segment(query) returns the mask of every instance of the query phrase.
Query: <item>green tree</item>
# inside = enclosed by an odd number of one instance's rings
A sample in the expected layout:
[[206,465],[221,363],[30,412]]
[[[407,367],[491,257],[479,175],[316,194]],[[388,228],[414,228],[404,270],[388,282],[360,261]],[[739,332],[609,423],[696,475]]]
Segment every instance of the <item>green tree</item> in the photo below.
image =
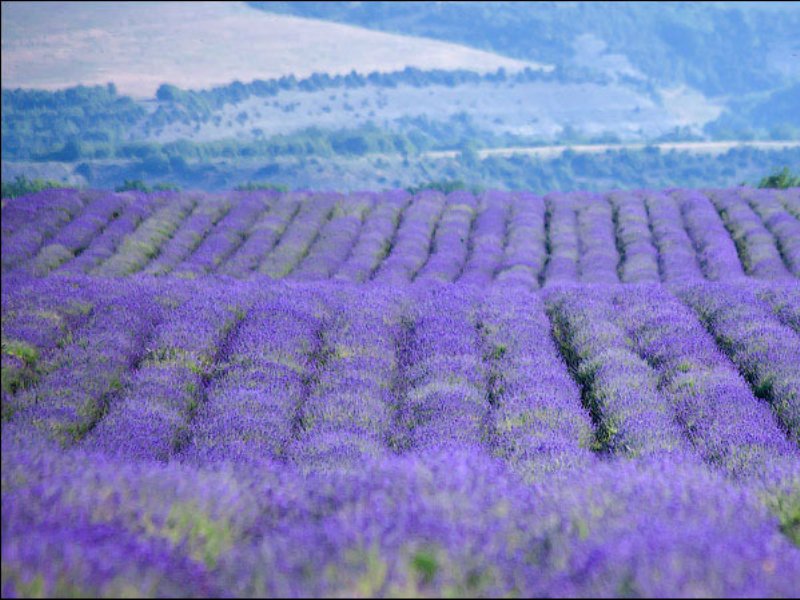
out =
[[761,180],[758,186],[760,188],[786,189],[792,187],[800,187],[800,176],[792,176],[788,167],[784,167],[781,171],[765,177]]

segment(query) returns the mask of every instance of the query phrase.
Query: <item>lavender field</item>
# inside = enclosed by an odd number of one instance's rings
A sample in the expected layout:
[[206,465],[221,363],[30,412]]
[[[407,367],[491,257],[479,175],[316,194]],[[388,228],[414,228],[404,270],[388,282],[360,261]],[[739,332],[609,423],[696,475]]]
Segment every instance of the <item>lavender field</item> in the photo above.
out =
[[145,194],[56,190],[2,202],[2,596],[660,596],[793,597],[800,589],[800,190],[737,189],[535,194],[519,193],[313,193]]

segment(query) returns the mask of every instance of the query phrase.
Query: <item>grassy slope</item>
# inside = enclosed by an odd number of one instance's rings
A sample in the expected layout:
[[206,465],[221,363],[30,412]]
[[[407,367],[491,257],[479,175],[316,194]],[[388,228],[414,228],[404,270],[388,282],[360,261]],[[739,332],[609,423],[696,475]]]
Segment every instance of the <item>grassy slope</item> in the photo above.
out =
[[450,69],[467,68],[480,71],[521,68],[530,63],[454,44],[377,32],[341,24],[262,12],[241,3],[162,3],[144,8],[137,2],[104,3],[96,2],[64,2],[55,7],[36,3],[2,3],[2,70],[3,88],[26,87],[57,89],[77,84],[103,84],[113,80],[120,92],[137,97],[152,97],[160,83],[168,82],[186,88],[202,88],[238,80],[264,79],[290,74],[302,77],[317,71],[336,73],[400,70],[407,66]]

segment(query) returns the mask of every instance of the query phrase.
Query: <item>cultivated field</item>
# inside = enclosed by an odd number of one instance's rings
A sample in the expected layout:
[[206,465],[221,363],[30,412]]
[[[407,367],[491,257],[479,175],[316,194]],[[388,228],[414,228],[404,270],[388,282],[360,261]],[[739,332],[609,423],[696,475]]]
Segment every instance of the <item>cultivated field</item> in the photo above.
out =
[[516,193],[295,193],[159,194],[53,191],[5,201],[2,210],[2,595],[297,596],[301,595],[794,596],[800,583],[800,191],[739,189],[549,194]]

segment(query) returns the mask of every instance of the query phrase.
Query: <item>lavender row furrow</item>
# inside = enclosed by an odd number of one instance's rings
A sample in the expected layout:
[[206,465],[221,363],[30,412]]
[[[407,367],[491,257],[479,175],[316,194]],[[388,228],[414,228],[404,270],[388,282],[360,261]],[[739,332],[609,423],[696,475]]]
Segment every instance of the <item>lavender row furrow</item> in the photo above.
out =
[[[62,190],[52,189],[30,196],[23,196],[13,200],[2,211],[2,219],[4,226],[2,238],[2,269],[6,271],[16,267],[26,260],[34,256],[39,249],[65,225],[78,215],[83,209],[86,202],[85,196],[76,190]],[[9,224],[5,224],[8,218]]]
[[616,320],[629,334],[640,357],[660,374],[659,388],[675,409],[679,422],[695,448],[707,462],[734,476],[759,474],[772,457],[789,456],[800,457],[800,453],[787,439],[766,403],[755,397],[747,384],[727,357],[719,351],[714,341],[693,312],[661,287],[637,287],[624,293],[615,293]]
[[778,283],[771,283],[754,289],[759,299],[767,305],[772,313],[777,317],[779,321],[790,328],[800,336],[800,287],[792,283],[776,284]]
[[191,299],[172,311],[168,317],[155,331],[147,353],[131,376],[124,394],[110,406],[108,413],[86,439],[83,446],[110,455],[117,455],[130,459],[167,460],[185,446],[190,421],[205,399],[205,389],[213,375],[222,353],[226,336],[245,315],[247,298],[237,298],[222,287],[212,291],[195,290]]
[[672,453],[687,455],[687,446],[675,421],[673,411],[667,399],[659,389],[657,375],[641,358],[630,349],[624,330],[614,322],[611,298],[601,289],[554,289],[547,301],[556,339],[583,390],[584,403],[592,415],[596,429],[594,446],[596,450],[623,456],[654,456]]
[[124,198],[114,194],[106,194],[90,201],[81,213],[64,227],[43,246],[31,261],[27,267],[36,275],[40,276],[45,275],[62,264],[82,253],[90,244],[92,240],[106,228],[108,224],[119,216],[125,202]]
[[218,272],[225,275],[229,275],[241,278],[254,274],[259,265],[264,259],[279,243],[282,237],[299,212],[301,205],[295,198],[282,197],[281,199],[272,199],[271,210],[261,217],[253,226],[247,238],[228,260],[219,267]]
[[710,200],[703,194],[693,191],[676,192],[671,195],[679,205],[685,227],[693,245],[705,278],[714,281],[736,280],[742,278],[745,274],[735,246]]
[[759,217],[738,195],[735,191],[717,190],[708,194],[720,215],[738,251],[740,260],[746,273],[757,278],[771,280],[785,278],[790,276],[780,255],[773,236],[764,226]]
[[287,448],[295,432],[296,419],[308,393],[307,385],[313,365],[314,350],[318,347],[324,309],[313,293],[292,296],[282,289],[274,289],[261,298],[254,298],[249,315],[230,340],[220,372],[208,388],[205,402],[199,407],[190,427],[185,455],[187,459],[198,464],[223,462],[254,463],[285,460]]
[[581,281],[587,283],[617,283],[619,279],[617,270],[620,259],[615,244],[615,236],[611,205],[601,196],[587,194],[583,196],[577,207],[577,216],[579,239],[580,258],[579,269]]
[[680,209],[672,198],[665,194],[645,192],[644,197],[645,206],[653,237],[653,242],[658,252],[658,268],[664,282],[677,282],[704,279],[692,242],[683,226]]
[[372,198],[366,196],[362,202],[352,200],[346,204],[339,203],[329,221],[324,224],[315,243],[309,248],[307,257],[291,272],[290,279],[315,280],[326,280],[331,278],[347,258],[358,235],[363,226],[364,220],[372,209]]
[[529,193],[520,193],[511,197],[508,202],[509,214],[503,248],[503,258],[495,279],[502,284],[520,286],[530,289],[536,289],[540,283],[540,277],[544,272],[548,254],[545,229],[546,211],[544,199]]
[[55,272],[60,275],[76,275],[88,273],[113,255],[127,237],[165,201],[165,197],[140,194],[126,194],[128,200],[118,217],[104,229],[102,233],[93,239],[87,248],[78,256],[62,264]]
[[761,219],[767,229],[775,238],[780,255],[790,272],[796,277],[800,277],[800,221],[787,212],[774,191],[770,190],[748,190],[740,192],[739,197],[746,199],[750,206]]
[[446,199],[442,194],[431,192],[423,192],[413,198],[405,213],[389,253],[373,274],[372,280],[381,283],[404,283],[412,280],[414,275],[424,264],[428,258],[436,226],[445,207]]
[[155,300],[150,290],[134,285],[118,287],[94,308],[90,322],[64,350],[57,367],[51,371],[35,386],[13,398],[12,419],[40,430],[44,436],[70,444],[83,438],[104,416],[113,397],[125,387],[131,370],[142,357],[149,339],[164,310]]
[[308,254],[311,247],[319,235],[320,230],[333,216],[337,205],[341,200],[340,195],[330,194],[317,194],[306,197],[298,214],[284,233],[278,244],[264,259],[259,266],[258,271],[274,279],[283,278],[290,274],[296,267]]
[[439,221],[433,241],[431,254],[425,265],[416,272],[414,281],[421,283],[432,282],[440,282],[447,283],[455,281],[461,273],[466,262],[468,251],[468,242],[475,217],[476,201],[474,195],[464,192],[453,192],[448,196],[447,205]]
[[68,346],[73,337],[88,321],[95,304],[99,298],[95,286],[77,286],[69,293],[65,294],[63,283],[56,278],[4,280],[8,290],[2,297],[2,397],[3,419],[13,407],[11,397],[37,383],[42,376],[55,367],[54,358],[64,347]]
[[578,281],[580,274],[579,270],[580,252],[576,210],[581,198],[580,194],[548,194],[545,198],[547,214],[547,242],[548,256],[543,280],[547,285],[568,281]]
[[230,209],[230,201],[223,198],[211,197],[197,204],[191,213],[161,250],[158,256],[143,269],[143,273],[153,275],[164,275],[170,272],[196,250],[219,220],[223,218]]
[[329,316],[321,332],[321,344],[315,371],[309,381],[309,394],[302,407],[298,434],[287,449],[290,459],[302,471],[324,471],[360,468],[367,462],[384,457],[388,453],[387,439],[392,417],[392,387],[397,365],[393,342],[399,320],[397,294],[390,290],[376,290],[365,300],[362,294],[349,290],[336,294],[329,302]]
[[232,207],[192,254],[175,267],[174,272],[176,276],[193,278],[214,272],[243,242],[254,222],[268,209],[262,197],[249,194],[232,200]]
[[398,451],[421,453],[446,448],[488,448],[489,403],[487,396],[487,370],[483,360],[474,314],[476,308],[474,294],[461,288],[434,289],[421,292],[416,298],[414,334],[408,342],[406,380],[404,397],[400,399],[392,434],[393,444]]
[[797,188],[789,188],[791,189],[778,190],[775,192],[778,200],[786,209],[789,213],[797,219],[800,220],[800,190]]
[[170,198],[163,207],[159,209],[139,224],[137,228],[130,235],[126,236],[115,253],[104,262],[91,270],[91,274],[104,276],[117,277],[127,275],[138,272],[151,260],[158,255],[161,247],[173,234],[183,220],[191,211],[197,202],[195,198],[183,195],[176,198]]
[[661,280],[659,269],[658,252],[652,241],[647,211],[643,198],[638,194],[629,192],[611,194],[609,198],[614,208],[614,220],[616,227],[616,242],[621,254],[619,269],[621,281],[628,283],[645,282],[657,282]]
[[749,287],[715,286],[692,284],[678,290],[679,297],[692,308],[715,338],[718,345],[729,357],[749,382],[756,395],[769,402],[777,418],[782,424],[795,444],[800,446],[800,339],[789,328],[782,324],[757,298]]
[[503,260],[503,242],[506,234],[509,206],[505,195],[497,193],[487,192],[481,196],[474,218],[473,233],[467,240],[468,248],[468,258],[457,281],[460,283],[484,286],[492,283],[495,275]]
[[391,247],[395,233],[411,200],[410,196],[404,192],[391,192],[378,197],[374,197],[371,201],[373,208],[367,216],[357,240],[349,256],[332,278],[339,281],[360,282],[367,281],[383,260],[391,251]]
[[526,479],[536,481],[546,473],[591,464],[593,459],[590,449],[593,431],[589,415],[581,404],[581,395],[551,337],[550,324],[540,298],[534,294],[522,293],[510,297],[500,291],[492,291],[480,308],[478,325],[489,367],[488,382],[490,403],[492,407],[491,424],[492,446],[494,454],[501,458]]

